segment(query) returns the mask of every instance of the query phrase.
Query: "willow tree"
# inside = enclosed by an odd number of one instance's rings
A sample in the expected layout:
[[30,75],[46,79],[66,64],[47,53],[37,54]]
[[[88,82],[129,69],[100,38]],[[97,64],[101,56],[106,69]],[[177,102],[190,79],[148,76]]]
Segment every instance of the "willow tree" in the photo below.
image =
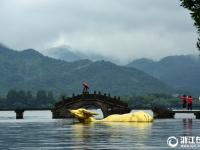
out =
[[192,12],[190,13],[192,18],[194,21],[194,25],[197,29],[197,31],[199,35],[198,41],[197,43],[197,47],[200,51],[200,0],[180,0],[181,2],[181,7],[182,5],[185,9],[186,8]]

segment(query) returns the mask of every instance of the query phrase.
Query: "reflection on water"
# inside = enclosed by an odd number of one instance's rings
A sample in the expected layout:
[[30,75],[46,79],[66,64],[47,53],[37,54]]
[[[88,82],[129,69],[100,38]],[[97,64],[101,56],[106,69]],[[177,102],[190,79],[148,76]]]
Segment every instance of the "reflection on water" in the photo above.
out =
[[142,130],[148,128],[150,128],[152,125],[152,123],[148,123],[138,122],[99,122],[99,124],[106,125],[106,126],[119,127],[130,127]]
[[184,129],[192,129],[192,119],[190,118],[186,118],[182,119],[183,121],[183,125]]
[[185,131],[184,136],[192,136],[192,125],[193,127],[192,123],[193,125],[193,120],[190,118],[185,118],[181,120],[183,121],[183,127]]
[[94,123],[84,124],[78,123],[73,119],[51,119],[51,112],[29,112],[25,114],[25,119],[21,120],[15,120],[15,113],[12,118],[13,113],[9,112],[2,114],[0,111],[0,149],[26,149],[30,150],[41,149],[86,149],[153,149],[157,148],[160,149],[172,149],[167,145],[166,141],[169,136],[183,136],[187,135],[194,136],[200,136],[199,120],[195,119],[158,119],[151,123],[122,123],[118,122],[110,123]]
[[[101,148],[105,147],[108,143],[114,143],[117,145],[121,145],[123,141],[123,145],[126,143],[131,146],[132,145],[133,147],[133,143],[137,141],[138,142],[147,140],[151,133],[151,127],[150,123],[115,123],[107,123],[104,122],[100,123],[93,123],[85,124],[77,123],[72,126],[72,131],[75,133],[73,138],[74,138],[76,143],[91,143],[93,140],[96,148]],[[111,147],[114,148],[114,145]]]

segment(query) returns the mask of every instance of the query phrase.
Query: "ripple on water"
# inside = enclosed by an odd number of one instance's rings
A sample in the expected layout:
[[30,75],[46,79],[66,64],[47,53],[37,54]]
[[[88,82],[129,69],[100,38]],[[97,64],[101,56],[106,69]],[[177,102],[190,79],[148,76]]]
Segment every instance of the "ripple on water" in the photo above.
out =
[[73,119],[51,119],[51,115],[48,113],[43,116],[32,114],[34,115],[29,114],[29,116],[22,120],[16,120],[9,114],[7,119],[4,113],[4,117],[0,116],[0,148],[3,149],[29,149],[27,150],[36,149],[80,149],[148,149],[154,149],[159,147],[159,149],[170,149],[166,143],[167,138],[170,136],[182,136],[186,135],[195,136],[200,136],[199,120],[195,119],[161,119],[155,120],[155,122],[151,124],[133,123],[97,123],[85,124],[77,123],[73,122]]

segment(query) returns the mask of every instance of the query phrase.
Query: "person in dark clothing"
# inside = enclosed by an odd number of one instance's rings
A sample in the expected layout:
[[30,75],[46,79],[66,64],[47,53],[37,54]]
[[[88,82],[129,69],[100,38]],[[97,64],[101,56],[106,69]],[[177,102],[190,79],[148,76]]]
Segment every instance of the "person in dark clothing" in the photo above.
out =
[[187,105],[188,103],[187,108],[188,110],[192,110],[192,103],[193,101],[192,96],[188,96],[187,99]]
[[186,99],[186,95],[182,95],[181,97],[180,95],[180,99],[182,104],[182,108],[186,108],[187,100]]
[[83,93],[88,93],[89,91],[89,85],[87,83],[83,82],[82,86],[83,84]]

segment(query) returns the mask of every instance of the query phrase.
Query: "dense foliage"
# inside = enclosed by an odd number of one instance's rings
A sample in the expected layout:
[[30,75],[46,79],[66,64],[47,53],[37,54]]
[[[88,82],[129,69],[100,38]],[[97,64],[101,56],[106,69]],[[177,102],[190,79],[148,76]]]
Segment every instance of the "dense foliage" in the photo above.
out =
[[[42,90],[38,91],[34,94],[30,91],[26,91],[20,90],[19,91],[15,90],[9,90],[6,96],[7,97],[4,97],[0,96],[0,109],[6,108],[7,109],[28,108],[53,108],[56,101],[60,100],[62,96],[61,95],[55,98],[52,92],[50,91],[46,91]],[[178,96],[174,96],[163,94],[147,94],[149,95],[137,96],[127,96],[121,97],[121,100],[127,103],[130,108],[135,109],[151,109],[155,106],[159,106],[170,108],[181,108],[181,102]],[[200,107],[200,103],[198,99],[199,98],[193,98],[193,106],[194,108],[198,108]]]
[[[190,13],[192,18],[194,21],[194,26],[198,27],[197,28],[198,33],[200,36],[200,0],[181,0],[181,7],[182,5],[185,9],[186,8],[192,12]],[[197,46],[200,51],[200,38],[198,38]]]
[[181,93],[180,94],[184,93],[199,96],[200,86],[200,61],[200,57],[196,56],[185,55],[181,55],[179,56],[169,56],[164,58],[159,61],[155,61],[147,59],[138,59],[127,65],[129,67],[133,67],[141,70],[157,78],[161,81],[167,84],[176,89],[177,93]]
[[48,91],[52,91],[56,94],[59,95],[63,93],[70,95],[73,93],[78,93],[82,92],[82,82],[85,81],[90,84],[90,91],[93,92],[94,90],[99,91],[103,93],[109,93],[112,95],[129,95],[136,94],[140,95],[154,92],[162,93],[163,92],[169,92],[171,89],[167,86],[158,80],[151,76],[137,69],[133,68],[129,68],[121,66],[116,65],[110,62],[101,61],[93,62],[86,60],[82,60],[75,62],[68,62],[55,59],[44,56],[38,52],[32,49],[26,50],[20,52],[9,49],[0,45],[0,90],[2,94],[6,94],[9,89],[18,89],[29,90],[34,92],[39,90],[44,89]]
[[9,90],[5,98],[0,96],[0,108],[16,108],[48,108],[53,107],[54,103],[55,103],[55,99],[53,93],[54,92],[48,91],[49,92],[42,90],[38,91],[34,96],[31,91],[27,91],[19,90],[20,91],[14,90]]
[[[128,97],[124,97],[123,100],[127,102],[130,108],[137,109],[150,109],[156,106],[162,107],[173,108],[182,108],[181,101],[179,98],[179,96],[174,96],[163,94],[148,94],[150,95],[136,96]],[[198,108],[200,107],[200,103],[198,99],[199,98],[193,97],[193,108]]]

